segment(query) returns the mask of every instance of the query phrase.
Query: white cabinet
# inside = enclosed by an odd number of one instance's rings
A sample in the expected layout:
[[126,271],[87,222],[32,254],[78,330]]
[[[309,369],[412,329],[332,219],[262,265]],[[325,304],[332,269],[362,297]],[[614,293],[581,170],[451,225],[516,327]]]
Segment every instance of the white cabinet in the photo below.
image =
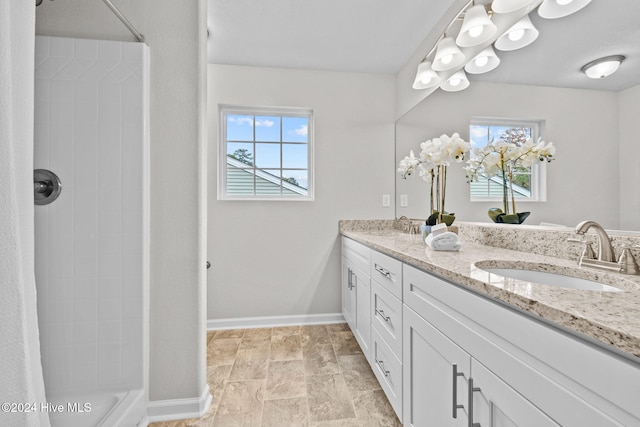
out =
[[403,413],[405,426],[419,427],[424,426],[468,426],[465,399],[467,392],[467,381],[470,370],[470,359],[469,355],[439,332],[412,310],[405,306],[404,311],[403,363],[404,369],[404,387],[403,392],[404,404]]
[[399,419],[402,420],[402,384],[403,378],[402,355],[402,327],[403,323],[402,296],[402,262],[373,250],[371,250],[371,267],[370,271],[372,288],[371,299],[372,333],[372,364],[373,370]]
[[[483,426],[575,426],[585,427],[640,426],[638,398],[640,394],[640,367],[587,342],[443,280],[409,266],[405,265],[403,272],[405,306],[403,315],[405,334],[404,353],[404,384],[424,383],[411,361],[421,356],[416,354],[417,330],[424,336],[429,326],[470,356],[471,367],[465,374],[465,380],[474,379],[473,386],[481,389],[473,394],[474,410],[473,422]],[[423,391],[404,385],[405,417],[424,410],[413,406],[429,401],[421,396]],[[441,343],[434,346],[439,352],[445,346]],[[409,425],[431,425],[418,423]]]
[[436,426],[440,427],[453,426],[511,427],[555,427],[560,426],[474,359],[466,352],[411,309],[405,306],[404,317],[405,322],[404,401],[404,416],[405,426]]
[[369,274],[370,256],[370,249],[350,239],[342,237],[342,312],[366,358],[370,361],[371,331],[371,283]]
[[640,364],[628,357],[608,350],[584,338],[520,311],[516,308],[417,269],[343,236],[342,307],[343,313],[391,404],[404,426],[527,427],[561,426],[566,427],[640,427]]
[[380,335],[375,327],[372,332],[372,356],[371,363],[373,371],[386,395],[392,407],[401,421],[402,419],[402,399],[403,369],[402,362]]
[[469,396],[466,402],[471,411],[473,425],[478,425],[484,427],[559,427],[560,425],[551,419],[542,411],[518,393],[476,360],[471,357],[471,378],[467,390],[469,394],[469,387],[473,387],[473,391]]

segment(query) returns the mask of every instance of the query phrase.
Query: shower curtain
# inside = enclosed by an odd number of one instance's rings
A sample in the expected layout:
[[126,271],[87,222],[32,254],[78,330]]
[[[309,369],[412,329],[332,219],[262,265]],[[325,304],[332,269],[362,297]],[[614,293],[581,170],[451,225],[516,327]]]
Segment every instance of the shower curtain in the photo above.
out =
[[1,0],[0,6],[0,357],[0,425],[11,427],[37,426],[46,427],[50,425],[48,415],[41,405],[46,403],[40,355],[34,267],[34,226],[33,169],[35,1],[23,0]]

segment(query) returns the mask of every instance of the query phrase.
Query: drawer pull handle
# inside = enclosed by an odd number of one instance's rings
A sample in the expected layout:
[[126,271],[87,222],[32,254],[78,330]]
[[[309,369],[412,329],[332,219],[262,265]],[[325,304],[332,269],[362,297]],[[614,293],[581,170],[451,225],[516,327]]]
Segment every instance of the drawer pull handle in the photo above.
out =
[[452,416],[455,420],[457,417],[457,409],[463,409],[465,405],[457,404],[457,378],[460,376],[464,376],[464,373],[458,372],[457,368],[457,364],[453,364],[453,399],[452,412]]
[[390,317],[385,315],[384,311],[382,310],[378,310],[376,307],[375,312],[378,314],[387,322],[390,320]]
[[354,274],[352,269],[348,268],[348,286],[349,290],[353,290],[353,289],[355,286],[353,282],[353,278]]
[[379,265],[377,264],[375,264],[375,270],[384,276],[390,279],[392,278],[392,274],[390,272]]
[[385,377],[388,377],[390,373],[391,372],[385,369],[383,361],[376,358],[375,360],[376,362],[379,366],[384,374]]
[[481,391],[481,388],[477,387],[474,387],[473,382],[473,378],[470,377],[468,381],[468,427],[481,427],[481,423],[475,423],[473,420],[474,413],[473,398],[473,393]]

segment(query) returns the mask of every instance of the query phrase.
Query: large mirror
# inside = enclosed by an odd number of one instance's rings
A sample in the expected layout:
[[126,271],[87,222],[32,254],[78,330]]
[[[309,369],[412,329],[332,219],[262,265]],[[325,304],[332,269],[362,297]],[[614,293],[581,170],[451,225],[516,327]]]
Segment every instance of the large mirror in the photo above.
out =
[[[469,75],[470,87],[460,92],[435,91],[399,119],[396,124],[396,163],[412,150],[418,155],[420,142],[447,133],[458,132],[465,140],[469,139],[470,120],[477,117],[534,120],[540,122],[543,139],[554,142],[557,148],[555,160],[546,167],[546,202],[519,202],[518,211],[531,211],[526,224],[533,225],[544,223],[572,226],[585,219],[594,219],[610,229],[640,230],[640,139],[637,123],[640,117],[640,3],[636,0],[615,0],[608,2],[595,0],[578,12],[563,18],[551,20],[541,19],[535,10],[529,16],[540,34],[534,43],[520,50],[509,52],[496,51],[501,60],[499,68],[483,75]],[[501,201],[471,202],[462,164],[456,164],[448,170],[446,210],[455,212],[457,220],[491,222],[486,211],[492,207],[500,207]],[[396,217],[425,218],[428,210],[428,187],[417,175],[404,180],[396,174]],[[597,80],[589,79],[580,70],[583,65],[595,59],[616,54],[627,56],[618,72],[606,78]]]

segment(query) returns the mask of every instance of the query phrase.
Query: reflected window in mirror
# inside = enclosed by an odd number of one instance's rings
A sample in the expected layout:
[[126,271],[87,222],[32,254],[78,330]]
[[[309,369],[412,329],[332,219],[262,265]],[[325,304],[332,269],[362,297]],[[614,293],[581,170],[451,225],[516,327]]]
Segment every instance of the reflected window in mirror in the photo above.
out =
[[[535,120],[498,118],[487,118],[477,117],[471,119],[470,128],[470,138],[471,148],[480,148],[497,141],[502,140],[520,145],[530,138],[537,142],[544,127],[544,121]],[[514,196],[521,201],[546,201],[546,166],[541,162],[529,168],[518,168],[513,174],[512,184],[514,191]],[[480,176],[477,181],[470,183],[470,201],[498,201],[503,199],[503,180],[500,174],[492,177]]]

